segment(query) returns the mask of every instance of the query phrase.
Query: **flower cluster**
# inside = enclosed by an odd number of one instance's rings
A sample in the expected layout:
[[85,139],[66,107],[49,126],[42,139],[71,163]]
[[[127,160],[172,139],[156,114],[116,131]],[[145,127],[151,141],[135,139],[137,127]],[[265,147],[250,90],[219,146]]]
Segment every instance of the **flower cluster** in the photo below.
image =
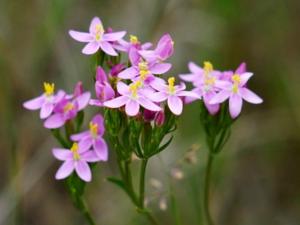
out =
[[[229,99],[229,111],[232,118],[234,119],[240,114],[242,107],[242,99],[250,103],[257,104],[262,103],[263,100],[258,96],[247,88],[247,83],[250,77],[252,77],[253,73],[247,72],[245,63],[243,63],[234,71],[223,71],[214,70],[213,66],[210,62],[206,61],[203,67],[201,67],[192,62],[188,65],[190,72],[189,74],[181,74],[180,77],[183,81],[190,82],[196,87],[192,91],[197,94],[201,96],[206,107],[210,114],[215,115],[220,109],[220,104],[228,99]],[[197,100],[193,97],[189,97],[184,100],[188,103]]]

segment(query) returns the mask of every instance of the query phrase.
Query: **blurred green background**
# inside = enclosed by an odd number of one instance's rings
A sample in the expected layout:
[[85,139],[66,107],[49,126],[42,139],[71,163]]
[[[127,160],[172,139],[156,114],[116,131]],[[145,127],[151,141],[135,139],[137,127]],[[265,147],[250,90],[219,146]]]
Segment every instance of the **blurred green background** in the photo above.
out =
[[[48,0],[0,0],[0,183],[0,225],[66,225],[83,224],[81,216],[73,207],[61,182],[54,181],[54,175],[59,163],[53,160],[50,149],[57,145],[38,117],[38,113],[26,111],[22,107],[22,102],[41,93],[43,81],[55,82],[57,87],[71,91],[77,80],[82,80],[87,88],[93,89],[91,58],[80,53],[83,45],[72,40],[68,35],[68,29],[86,30],[92,17],[99,16],[105,25],[137,35],[141,40],[156,42],[163,33],[170,32],[175,42],[175,53],[171,60],[173,64],[172,75],[187,72],[187,63],[191,60],[201,64],[205,60],[209,60],[220,70],[235,69],[241,61],[247,62],[249,70],[256,74],[249,83],[250,88],[264,98],[264,104],[256,106],[245,104],[242,116],[234,125],[231,139],[217,159],[213,173],[212,196],[212,213],[218,225],[300,225],[300,219],[300,136],[300,62],[300,0],[221,0],[217,1],[201,0],[101,0],[96,1]],[[204,144],[199,119],[199,104],[195,103],[186,107],[173,143],[161,156],[150,161],[148,174],[147,191],[149,206],[163,225],[174,224],[170,215],[174,209],[168,197],[171,183],[182,225],[200,224],[201,216],[199,205],[201,198],[203,168],[207,150]],[[112,156],[110,162],[100,164],[95,171],[93,184],[88,186],[87,194],[91,209],[99,224],[118,225],[146,224],[143,218],[136,214],[132,205],[122,191],[105,181],[105,177],[117,173]],[[193,144],[197,146],[197,164],[180,163],[185,153]],[[173,168],[182,170],[184,177],[179,180],[168,177]],[[163,187],[155,187],[153,179],[158,179]],[[167,209],[162,211],[165,197],[167,197]]]

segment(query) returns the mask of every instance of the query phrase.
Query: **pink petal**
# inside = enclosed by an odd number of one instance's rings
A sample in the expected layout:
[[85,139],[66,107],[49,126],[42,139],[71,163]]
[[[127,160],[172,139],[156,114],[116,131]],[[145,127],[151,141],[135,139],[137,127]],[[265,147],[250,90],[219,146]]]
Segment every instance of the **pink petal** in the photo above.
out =
[[237,95],[238,94],[233,94],[229,99],[229,108],[230,114],[233,119],[237,117],[240,113],[242,108],[242,100],[241,96]]
[[103,105],[110,108],[118,108],[124,105],[128,102],[128,97],[126,96],[120,96],[116,98],[105,102],[104,101]]
[[168,94],[164,92],[155,92],[157,93],[153,93],[146,97],[150,97],[148,98],[152,100],[151,101],[157,102],[161,102],[166,100],[168,98]]
[[89,42],[93,41],[93,36],[89,33],[84,32],[80,32],[72,30],[70,30],[69,33],[70,36],[74,39],[80,42]]
[[69,161],[65,161],[60,167],[57,172],[55,176],[55,178],[59,180],[59,179],[63,179],[69,176],[74,170],[74,162],[71,160],[67,160]]
[[53,154],[56,159],[64,161],[67,160],[72,160],[73,158],[73,153],[68,149],[58,148],[54,148],[52,151]]
[[111,44],[105,41],[101,41],[103,42],[99,42],[100,46],[100,47],[103,51],[109,55],[113,56],[117,56],[118,54],[113,48]]
[[79,161],[76,162],[75,167],[76,172],[79,177],[83,180],[87,182],[90,182],[92,177],[90,168],[87,162],[79,160]]
[[91,135],[87,135],[87,136],[80,140],[78,144],[79,148],[79,153],[82,153],[87,151],[88,149],[89,151],[93,143],[93,139],[92,139]]
[[182,113],[183,107],[183,103],[181,99],[179,97],[175,96],[169,96],[168,99],[168,105],[172,113],[174,113],[176,115],[180,115]]
[[103,40],[106,41],[115,41],[119,40],[125,36],[126,32],[127,31],[122,31],[118,32],[106,33],[103,35]]
[[91,96],[90,92],[86,92],[82,94],[76,98],[76,100],[78,104],[78,109],[79,111],[85,108],[88,104]]
[[101,138],[97,139],[94,143],[94,150],[97,156],[98,156],[98,160],[107,161],[108,159],[108,148],[106,142]]
[[81,159],[88,162],[96,162],[100,161],[100,160],[98,156],[95,151],[88,151],[86,152],[81,155]]
[[246,63],[243,62],[243,64],[242,62],[236,70],[235,73],[240,74],[247,72],[246,71]]
[[122,82],[118,82],[117,84],[117,88],[118,92],[122,95],[126,95],[130,92],[129,89],[128,85]]
[[138,102],[138,103],[146,109],[153,111],[161,111],[162,109],[158,106],[152,102],[145,98],[141,97],[137,100]]
[[43,119],[44,119],[50,116],[53,111],[54,107],[53,103],[47,102],[46,102],[42,105],[40,113],[40,118]]
[[241,83],[240,81],[240,86],[244,86],[253,75],[253,73],[247,72],[240,75]]
[[126,103],[125,108],[126,114],[129,116],[136,116],[138,114],[140,107],[140,106],[137,101],[131,100],[131,99]]
[[83,132],[76,134],[71,135],[71,140],[74,141],[79,141],[89,135],[91,133],[88,131],[83,131]]
[[183,80],[187,82],[193,82],[200,79],[202,77],[198,74],[180,74],[179,77]]
[[230,91],[224,90],[222,91],[221,91],[212,98],[209,102],[209,104],[216,104],[221,103],[228,99],[230,97],[231,93]]
[[89,43],[82,49],[82,53],[88,55],[94,54],[95,53],[99,50],[100,46],[100,44],[98,42],[94,41]]
[[141,47],[141,49],[145,50],[151,48],[152,47],[152,43],[148,42],[144,43]]
[[191,72],[197,74],[201,74],[203,71],[203,69],[193,62],[189,62],[188,67]]
[[215,92],[208,92],[203,95],[203,100],[205,105],[207,109],[211,115],[215,115],[219,110],[220,108],[220,104],[211,104],[209,103],[211,100],[216,94]]
[[131,79],[135,77],[139,74],[139,71],[134,67],[129,67],[118,74],[118,77],[124,79]]
[[89,105],[102,107],[103,105],[102,101],[100,101],[97,99],[92,99],[89,101]]
[[201,99],[201,96],[198,94],[194,92],[190,91],[181,91],[179,92],[175,95],[182,97],[192,97],[197,99]]
[[258,96],[254,93],[248,89],[246,88],[240,88],[240,94],[244,100],[246,100],[248,102],[255,104],[259,104],[263,102],[263,100]]
[[42,95],[40,96],[35,98],[27,101],[23,103],[23,107],[29,110],[35,110],[40,109],[45,101],[45,99],[44,95]]
[[91,22],[90,24],[89,31],[91,33],[95,33],[96,29],[97,24],[98,25],[103,26],[101,21],[99,17],[94,17]]
[[129,59],[132,65],[138,65],[138,64],[140,61],[141,57],[136,48],[130,48],[129,51]]
[[92,120],[92,122],[97,124],[98,126],[98,133],[99,135],[103,135],[104,131],[104,120],[102,115],[100,114],[98,114],[94,116]]
[[58,113],[60,114],[55,114],[46,119],[46,121],[44,123],[44,127],[49,129],[53,129],[58,128],[64,125],[65,121],[64,116],[63,118],[63,114]]
[[170,70],[170,68],[173,66],[169,63],[158,63],[160,64],[156,64],[150,68],[150,71],[154,74],[161,74],[165,73]]

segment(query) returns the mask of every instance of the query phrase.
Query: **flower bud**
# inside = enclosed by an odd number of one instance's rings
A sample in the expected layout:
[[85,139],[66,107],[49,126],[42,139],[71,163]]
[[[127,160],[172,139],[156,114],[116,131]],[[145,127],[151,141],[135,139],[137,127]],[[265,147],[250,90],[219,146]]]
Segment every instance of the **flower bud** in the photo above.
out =
[[79,81],[76,85],[74,89],[74,91],[73,95],[76,97],[82,94],[83,92],[83,86],[81,81]]
[[165,120],[165,115],[164,111],[159,111],[156,115],[155,120],[155,124],[158,126],[162,126],[164,124]]
[[122,63],[114,65],[111,69],[110,74],[112,77],[116,77],[125,67],[124,64],[120,64]]
[[96,69],[96,81],[100,82],[101,83],[107,82],[108,80],[105,72],[101,66],[98,66]]
[[144,119],[146,122],[150,122],[155,119],[156,113],[156,112],[145,109],[144,112],[143,117],[144,115]]

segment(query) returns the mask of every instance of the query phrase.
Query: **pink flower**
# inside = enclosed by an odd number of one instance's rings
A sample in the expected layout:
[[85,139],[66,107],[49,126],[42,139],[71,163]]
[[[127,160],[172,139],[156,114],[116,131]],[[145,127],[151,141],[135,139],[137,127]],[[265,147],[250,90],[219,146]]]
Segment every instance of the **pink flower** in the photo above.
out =
[[167,59],[173,54],[174,50],[174,42],[169,34],[166,34],[162,36],[159,41],[156,48],[153,50],[143,50],[139,51],[139,54],[148,61],[163,61]]
[[55,176],[56,179],[64,179],[69,176],[71,175],[74,170],[81,179],[87,182],[91,181],[92,176],[90,168],[88,164],[89,162],[93,162],[102,161],[98,157],[95,152],[88,149],[77,144],[78,143],[73,143],[73,145],[70,149],[58,148],[53,148],[52,152],[55,158],[59,160],[64,161],[63,163],[58,170]]
[[126,69],[119,73],[118,77],[124,79],[135,79],[133,78],[138,77],[143,81],[149,79],[153,80],[154,77],[153,74],[163,74],[170,70],[171,66],[173,66],[169,63],[151,62],[150,63],[142,59],[142,58],[135,49],[131,49],[129,53],[129,58],[132,65],[132,66]]
[[82,53],[83,53],[88,55],[96,53],[99,49],[103,50],[106,54],[114,56],[117,56],[118,54],[114,49],[111,43],[109,42],[112,42],[120,40],[124,37],[126,33],[125,31],[105,33],[101,20],[97,17],[94,17],[91,22],[89,29],[89,33],[85,32],[81,32],[72,30],[69,31],[70,36],[74,39],[80,42],[84,42],[89,43],[83,48]]
[[129,42],[122,39],[117,41],[118,42],[114,45],[115,49],[116,49],[120,51],[128,52],[132,49],[141,50],[146,50],[148,49],[153,45],[149,42],[143,44],[139,41],[138,37],[134,35],[130,35],[130,40]]
[[111,99],[114,98],[115,94],[115,92],[109,83],[108,80],[107,76],[105,72],[102,67],[98,66],[96,70],[96,78],[95,87],[96,95],[98,99],[91,99],[89,103],[91,105],[99,106],[103,106],[103,102]]
[[[192,82],[195,87],[195,88],[191,91],[196,93],[201,96],[206,107],[210,114],[214,115],[215,114],[219,111],[220,105],[218,104],[211,104],[210,101],[216,94],[219,90],[218,86],[217,88],[217,84],[219,85],[223,83],[223,81],[219,79],[222,74],[222,73],[213,69],[213,65],[209,62],[207,60],[204,64],[203,68],[199,67],[199,66],[192,62],[190,62],[188,66],[191,72],[192,73],[179,75],[181,79],[188,82]],[[195,98],[191,97],[187,97],[185,100],[186,104],[196,100]]]
[[43,119],[49,117],[52,113],[54,109],[55,105],[65,94],[63,91],[59,91],[56,95],[54,92],[55,87],[54,83],[48,83],[44,82],[44,93],[38,97],[31,100],[29,100],[23,103],[23,106],[27,109],[32,110],[36,110],[41,109],[40,112],[40,118]]
[[82,110],[88,105],[90,98],[90,94],[89,92],[85,92],[76,96],[70,96],[66,95],[60,99],[60,100],[55,106],[53,110],[54,114],[47,118],[44,123],[44,127],[49,129],[53,129],[61,127],[65,124],[65,122],[72,119],[76,117],[77,113]]
[[142,85],[140,81],[136,81],[138,82],[132,83],[129,86],[122,82],[118,82],[117,87],[118,94],[122,95],[114,99],[104,102],[104,106],[108,107],[109,108],[117,108],[121,107],[125,105],[125,110],[127,115],[130,116],[135,116],[139,113],[140,105],[146,109],[153,111],[159,111],[162,109],[161,108],[152,102],[146,97],[144,93],[145,91],[142,89],[140,89],[141,84]]
[[168,85],[164,84],[160,82],[153,82],[152,81],[151,86],[158,91],[158,92],[150,94],[148,98],[155,102],[162,102],[166,100],[169,108],[174,115],[179,115],[182,113],[183,107],[183,102],[181,97],[189,96],[200,100],[200,96],[193,92],[189,91],[185,91],[186,86],[185,88],[184,82],[179,85],[174,85],[175,81],[175,77],[172,77],[168,79]]
[[263,102],[263,100],[258,96],[247,88],[246,85],[247,82],[253,74],[249,72],[245,72],[245,64],[241,64],[237,70],[233,73],[232,72],[231,81],[227,81],[225,84],[220,85],[221,91],[211,99],[210,103],[213,104],[221,103],[229,99],[229,108],[230,114],[232,118],[236,118],[240,113],[242,108],[243,100],[247,101],[247,102],[255,104],[259,104]]
[[82,145],[85,149],[89,149],[92,147],[95,152],[100,160],[105,161],[109,160],[108,159],[108,148],[105,141],[102,137],[104,133],[104,124],[103,117],[99,114],[95,116],[94,116],[90,123],[89,124],[89,129],[90,130],[81,132],[82,133],[75,134],[71,136],[71,140],[78,142],[81,147]]

